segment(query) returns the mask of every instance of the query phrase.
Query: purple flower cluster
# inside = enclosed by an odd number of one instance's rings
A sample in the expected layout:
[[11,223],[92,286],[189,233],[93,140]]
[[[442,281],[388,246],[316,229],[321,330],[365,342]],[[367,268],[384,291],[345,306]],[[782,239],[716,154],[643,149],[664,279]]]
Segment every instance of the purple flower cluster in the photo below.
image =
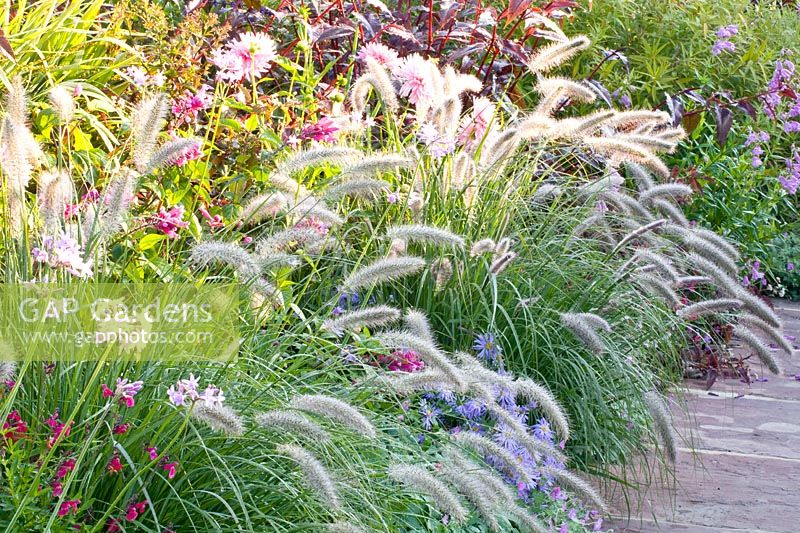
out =
[[759,260],[754,260],[751,265],[749,274],[748,274],[743,277],[742,284],[745,286],[760,284],[762,286],[766,286],[767,282],[766,277],[764,273],[760,271],[761,264]]
[[751,151],[751,163],[754,168],[757,168],[763,165],[761,157],[765,152],[762,143],[767,143],[770,139],[770,135],[765,131],[753,132],[751,131],[748,135],[744,146],[747,147],[752,146]]
[[181,379],[174,385],[170,386],[167,392],[169,399],[174,405],[180,407],[196,401],[201,400],[212,406],[215,405],[220,405],[224,402],[225,398],[223,391],[215,386],[210,384],[202,392],[198,392],[199,382],[191,373],[188,379]]
[[711,52],[713,56],[718,56],[723,52],[734,52],[736,48],[734,43],[728,39],[738,34],[738,25],[728,25],[718,29],[716,33],[717,40],[712,47]]
[[786,192],[793,195],[797,193],[798,188],[800,188],[800,155],[793,145],[793,154],[791,158],[787,158],[786,161],[787,174],[779,176],[779,181]]
[[795,64],[785,56],[792,54],[790,50],[782,50],[783,58],[777,61],[773,75],[768,85],[767,92],[762,98],[765,112],[770,118],[775,119],[777,116],[777,109],[783,98],[783,93],[787,92],[791,87],[790,83],[794,77],[795,71]]
[[63,234],[57,237],[47,236],[43,238],[41,247],[36,247],[32,248],[31,253],[33,260],[38,263],[45,263],[54,268],[62,268],[72,275],[78,277],[86,279],[93,275],[91,259],[83,259],[83,250],[76,240],[67,234]]

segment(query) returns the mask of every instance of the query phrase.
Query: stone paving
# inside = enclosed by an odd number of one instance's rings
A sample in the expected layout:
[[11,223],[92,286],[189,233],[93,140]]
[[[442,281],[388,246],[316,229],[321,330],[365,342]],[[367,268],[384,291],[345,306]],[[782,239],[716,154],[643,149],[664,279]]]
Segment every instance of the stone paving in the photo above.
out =
[[703,381],[689,380],[685,381],[688,415],[682,414],[680,408],[673,408],[673,415],[683,442],[676,466],[676,481],[656,485],[640,496],[640,502],[630,502],[633,509],[631,518],[623,518],[625,506],[617,502],[618,518],[607,524],[617,532],[634,533],[670,532],[691,533],[729,532],[800,533],[800,387],[800,382],[793,377],[800,373],[800,304],[775,300],[775,307],[783,319],[785,334],[797,336],[794,354],[790,356],[782,352],[777,355],[783,369],[783,375],[775,376],[765,373],[769,381],[748,386],[736,380],[720,380],[707,392]]

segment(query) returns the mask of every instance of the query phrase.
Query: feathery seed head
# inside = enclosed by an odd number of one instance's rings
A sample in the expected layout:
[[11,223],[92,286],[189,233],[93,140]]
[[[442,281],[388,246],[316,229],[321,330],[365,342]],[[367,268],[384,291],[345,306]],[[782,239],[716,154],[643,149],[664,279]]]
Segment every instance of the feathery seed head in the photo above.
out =
[[347,403],[341,400],[330,396],[320,395],[301,395],[293,397],[290,404],[292,408],[335,420],[341,424],[357,432],[367,438],[372,439],[376,438],[377,433],[372,423],[362,414],[356,409]]
[[332,509],[338,511],[341,507],[340,502],[335,484],[331,476],[321,462],[309,452],[303,448],[298,446],[282,444],[277,447],[277,452],[294,460],[300,467],[310,488],[317,494],[321,501]]
[[351,292],[364,288],[369,288],[379,283],[396,280],[400,278],[418,273],[425,267],[426,263],[424,259],[412,256],[401,256],[403,257],[386,258],[377,260],[371,264],[360,268],[349,275],[342,284],[344,289]]
[[342,335],[346,330],[357,330],[363,327],[370,328],[384,326],[400,320],[401,312],[397,309],[393,307],[385,305],[374,306],[345,312],[334,318],[325,320],[322,327],[326,330],[338,335]]
[[391,478],[413,490],[424,494],[432,500],[439,510],[448,515],[456,522],[464,522],[469,514],[467,510],[461,503],[456,495],[443,483],[434,477],[425,469],[416,465],[404,464],[397,464],[390,467],[389,474]]
[[280,410],[273,410],[257,414],[255,418],[255,422],[258,426],[266,428],[277,428],[283,431],[289,432],[301,437],[306,437],[313,441],[322,442],[326,442],[330,440],[330,436],[323,428],[300,413],[292,411]]

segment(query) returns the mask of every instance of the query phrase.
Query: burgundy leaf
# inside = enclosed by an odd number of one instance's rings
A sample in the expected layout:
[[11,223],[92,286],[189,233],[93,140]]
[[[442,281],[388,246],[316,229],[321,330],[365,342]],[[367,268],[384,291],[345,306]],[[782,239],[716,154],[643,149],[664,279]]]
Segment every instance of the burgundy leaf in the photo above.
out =
[[733,115],[731,111],[725,108],[719,106],[715,106],[714,110],[717,129],[716,135],[718,144],[721,146],[725,145],[726,141],[733,123]]
[[607,104],[609,108],[613,108],[612,96],[608,89],[599,81],[594,79],[588,79],[583,81],[592,87],[600,98]]
[[686,97],[695,102],[701,106],[706,106],[707,100],[700,94],[693,90],[689,90],[684,93]]
[[0,28],[0,49],[13,60],[17,59],[16,58],[10,43],[5,36],[4,32]]
[[501,18],[509,20],[513,19],[518,18],[529,8],[531,4],[531,0],[510,0],[508,7],[503,13]]
[[505,39],[500,39],[498,42],[500,46],[501,52],[514,59],[523,65],[527,64],[530,58],[529,55],[523,46],[517,42]]
[[736,103],[736,107],[748,115],[751,119],[757,119],[757,112],[756,108],[752,104],[752,103],[746,100],[742,100]]
[[321,42],[327,40],[331,40],[354,35],[354,28],[340,25],[338,26],[330,26],[321,31],[314,40],[314,42]]
[[485,43],[476,43],[476,44],[465,46],[457,49],[452,52],[448,55],[446,59],[446,63],[453,63],[464,57],[466,57],[474,53],[480,52],[485,49]]
[[404,28],[396,24],[389,24],[383,27],[383,31],[388,34],[410,42],[419,45],[421,44],[419,40],[410,32]]

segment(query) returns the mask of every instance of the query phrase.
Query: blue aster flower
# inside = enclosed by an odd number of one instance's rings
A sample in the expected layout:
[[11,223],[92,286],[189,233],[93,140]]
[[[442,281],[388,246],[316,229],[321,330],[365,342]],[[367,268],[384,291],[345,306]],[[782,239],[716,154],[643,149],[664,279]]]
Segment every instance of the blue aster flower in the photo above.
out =
[[479,358],[493,363],[501,353],[501,348],[496,342],[494,335],[491,333],[484,333],[476,337],[473,349],[476,351]]

